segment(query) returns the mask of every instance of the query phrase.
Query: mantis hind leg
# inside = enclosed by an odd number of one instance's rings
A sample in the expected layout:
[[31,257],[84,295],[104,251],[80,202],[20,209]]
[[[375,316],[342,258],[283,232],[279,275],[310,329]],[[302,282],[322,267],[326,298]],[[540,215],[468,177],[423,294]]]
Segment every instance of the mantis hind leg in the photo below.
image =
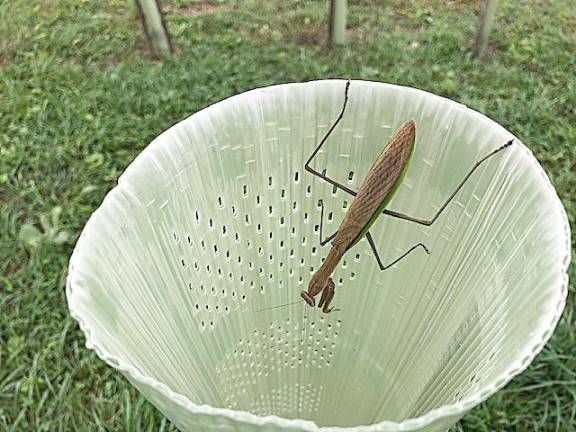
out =
[[368,233],[367,231],[366,236],[374,254],[381,271],[386,270],[394,265],[410,254],[414,250],[419,247],[423,248],[427,254],[431,254],[429,250],[423,243],[419,243],[413,246],[389,264],[385,265],[382,262],[376,249],[375,243],[369,231]]
[[390,210],[384,209],[383,214],[422,225],[429,226],[433,224],[438,218],[452,200],[465,184],[471,176],[480,165],[491,157],[508,147],[513,143],[512,139],[505,144],[485,156],[477,162],[475,164],[454,191],[431,219],[421,219]]
[[348,92],[350,84],[350,81],[347,81],[345,89],[345,98],[341,112],[337,119],[323,138],[320,143],[313,152],[305,164],[305,170],[331,184],[337,188],[342,190],[353,196],[357,194],[356,192],[339,182],[329,177],[323,172],[322,173],[316,170],[310,166],[311,161],[316,155],[325,143],[332,132],[342,119],[345,111],[348,100]]

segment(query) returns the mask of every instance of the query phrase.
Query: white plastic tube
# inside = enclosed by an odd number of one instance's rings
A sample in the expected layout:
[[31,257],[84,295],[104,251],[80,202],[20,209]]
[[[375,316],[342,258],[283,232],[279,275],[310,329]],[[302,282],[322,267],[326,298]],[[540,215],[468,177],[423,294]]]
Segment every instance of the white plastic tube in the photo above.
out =
[[391,269],[381,273],[366,241],[349,251],[335,272],[336,294],[333,304],[343,311],[326,315],[301,303],[255,313],[260,309],[296,301],[329,249],[318,246],[319,198],[326,204],[327,234],[336,230],[352,199],[303,170],[304,162],[338,115],[343,101],[345,81],[330,80],[260,88],[222,101],[195,114],[161,134],[136,158],[87,224],[71,258],[67,294],[70,310],[86,335],[88,347],[124,375],[179,428],[190,431],[443,431],[525,369],[550,337],[566,302],[570,236],[566,214],[551,184],[530,151],[503,127],[458,103],[415,89],[373,82],[352,81],[347,112],[313,165],[357,190],[370,165],[398,126],[411,117],[417,122],[416,150],[407,175],[389,208],[421,218],[431,217],[478,159],[514,137],[515,145],[491,159],[477,172],[435,224],[429,228],[382,216],[371,230],[384,261],[390,261],[416,242],[425,242],[432,254],[414,253]]

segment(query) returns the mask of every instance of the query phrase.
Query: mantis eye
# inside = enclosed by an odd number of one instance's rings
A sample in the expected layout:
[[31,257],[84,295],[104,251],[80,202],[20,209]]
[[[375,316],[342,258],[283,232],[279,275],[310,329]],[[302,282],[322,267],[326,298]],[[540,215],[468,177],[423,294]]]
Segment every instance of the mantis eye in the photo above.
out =
[[314,307],[315,305],[315,301],[314,297],[310,296],[306,291],[302,291],[300,294],[300,295],[309,306]]

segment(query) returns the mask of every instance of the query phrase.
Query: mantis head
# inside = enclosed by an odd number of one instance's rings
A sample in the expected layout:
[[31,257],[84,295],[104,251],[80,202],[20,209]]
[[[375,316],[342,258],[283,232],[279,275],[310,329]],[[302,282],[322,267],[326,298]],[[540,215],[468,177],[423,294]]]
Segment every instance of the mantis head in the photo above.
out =
[[331,277],[327,280],[319,291],[313,291],[313,287],[317,289],[317,285],[313,285],[313,283],[319,284],[314,277],[310,283],[308,291],[303,291],[299,294],[302,298],[309,306],[314,307],[315,305],[315,300],[314,296],[320,292],[322,292],[321,298],[318,307],[322,309],[324,313],[329,313],[335,310],[339,310],[340,309],[329,308],[330,305],[335,294],[335,284]]
[[315,305],[315,298],[305,291],[301,291],[300,295],[302,298],[309,306],[314,307]]
[[316,272],[310,281],[307,291],[303,291],[299,294],[309,306],[314,307],[315,305],[315,301],[314,297],[324,290],[328,284],[328,281],[330,278],[323,277],[321,272]]

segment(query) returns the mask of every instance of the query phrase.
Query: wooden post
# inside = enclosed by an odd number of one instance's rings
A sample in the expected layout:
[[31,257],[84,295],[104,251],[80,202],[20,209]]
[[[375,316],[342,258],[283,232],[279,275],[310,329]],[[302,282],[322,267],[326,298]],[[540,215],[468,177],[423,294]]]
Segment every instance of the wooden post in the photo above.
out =
[[163,18],[159,0],[135,0],[136,7],[140,18],[148,47],[153,56],[157,58],[162,57],[169,57],[173,52],[173,48],[168,31]]
[[342,45],[346,43],[346,26],[347,4],[347,0],[331,0],[330,6],[329,29],[329,46],[332,47],[336,45]]
[[492,27],[498,6],[499,0],[484,0],[482,6],[481,13],[479,17],[477,33],[473,45],[473,55],[478,58],[482,57],[488,42],[489,34]]

